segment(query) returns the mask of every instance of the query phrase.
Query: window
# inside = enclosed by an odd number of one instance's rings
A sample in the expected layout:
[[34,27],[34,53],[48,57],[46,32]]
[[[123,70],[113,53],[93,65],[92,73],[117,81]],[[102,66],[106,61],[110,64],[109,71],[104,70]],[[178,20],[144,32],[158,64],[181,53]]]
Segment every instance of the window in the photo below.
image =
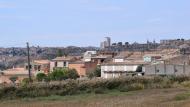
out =
[[65,61],[63,64],[65,68],[67,64],[67,63]]
[[174,72],[178,72],[178,70],[176,69],[174,69]]
[[55,62],[55,67],[57,67],[57,62]]

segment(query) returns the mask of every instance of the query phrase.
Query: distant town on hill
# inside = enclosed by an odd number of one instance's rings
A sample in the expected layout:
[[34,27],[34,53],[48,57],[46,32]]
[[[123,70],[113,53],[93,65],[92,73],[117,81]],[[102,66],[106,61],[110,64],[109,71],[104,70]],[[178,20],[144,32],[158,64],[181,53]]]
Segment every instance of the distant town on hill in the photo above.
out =
[[[190,40],[181,39],[161,40],[160,39],[160,43],[156,43],[155,41],[149,41],[148,39],[146,43],[139,43],[135,42],[130,44],[129,42],[121,43],[123,42],[111,43],[111,39],[110,37],[106,37],[104,41],[100,43],[100,47],[79,47],[75,46],[63,47],[46,47],[34,46],[30,47],[30,56],[32,60],[37,59],[48,59],[50,60],[56,57],[58,53],[59,49],[60,50],[62,51],[64,55],[75,56],[82,56],[84,52],[88,51],[92,51],[105,52],[105,51],[114,52],[118,53],[124,51],[141,51],[139,52],[147,51],[151,51],[159,49],[180,49],[183,54],[190,52]],[[0,70],[2,70],[18,66],[23,66],[23,64],[27,62],[27,48],[14,47],[11,47],[7,48],[0,48]]]

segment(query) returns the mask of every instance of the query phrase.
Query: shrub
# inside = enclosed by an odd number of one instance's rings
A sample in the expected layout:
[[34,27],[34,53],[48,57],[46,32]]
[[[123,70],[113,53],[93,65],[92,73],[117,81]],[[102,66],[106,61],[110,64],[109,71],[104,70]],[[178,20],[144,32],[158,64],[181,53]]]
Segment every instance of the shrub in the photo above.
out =
[[68,79],[77,79],[79,76],[76,70],[74,69],[60,68],[59,69],[55,69],[53,72],[48,75],[49,79],[55,81],[60,81]]
[[186,82],[182,82],[181,85],[187,88],[190,88],[190,81],[184,81]]
[[25,86],[29,84],[30,83],[30,79],[28,78],[24,78],[21,83],[21,86]]
[[122,84],[119,89],[121,92],[135,91],[139,90],[143,90],[144,89],[144,85],[139,83],[133,83],[135,84],[125,85],[123,86]]
[[65,79],[64,71],[67,69],[55,69],[53,72],[48,75],[49,76],[51,80],[57,81],[61,81],[61,80]]
[[96,69],[92,71],[87,74],[88,78],[93,79],[91,78],[97,77],[101,77],[101,68],[100,67],[96,67]]
[[190,79],[190,77],[182,75],[180,76],[169,76],[168,78],[173,82],[179,82],[180,83],[185,81],[189,81]]
[[76,70],[74,69],[68,69],[66,73],[65,74],[68,80],[69,79],[75,79],[79,78],[79,76]]
[[101,88],[98,88],[94,89],[94,93],[97,94],[105,94],[105,89],[100,87]]
[[46,74],[42,73],[38,73],[36,76],[36,78],[38,81],[42,81],[47,77]]

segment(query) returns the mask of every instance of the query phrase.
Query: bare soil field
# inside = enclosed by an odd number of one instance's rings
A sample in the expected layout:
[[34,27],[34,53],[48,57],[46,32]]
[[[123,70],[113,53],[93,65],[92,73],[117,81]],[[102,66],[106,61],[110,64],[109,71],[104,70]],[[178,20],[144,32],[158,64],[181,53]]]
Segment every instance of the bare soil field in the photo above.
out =
[[108,92],[105,94],[88,94],[69,96],[62,96],[64,97],[58,96],[53,96],[40,98],[30,99],[26,99],[10,101],[1,101],[0,103],[0,107],[190,107],[190,90],[188,89],[180,88],[177,88],[173,89],[154,89],[129,92],[120,92],[116,91]]

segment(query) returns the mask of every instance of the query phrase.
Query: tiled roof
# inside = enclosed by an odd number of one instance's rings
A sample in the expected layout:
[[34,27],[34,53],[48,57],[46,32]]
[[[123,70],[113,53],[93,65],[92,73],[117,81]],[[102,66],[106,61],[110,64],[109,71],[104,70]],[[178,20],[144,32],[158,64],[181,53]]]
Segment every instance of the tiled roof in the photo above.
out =
[[149,64],[149,63],[142,61],[130,61],[126,62],[112,62],[101,64],[104,65],[145,65]]
[[14,69],[9,69],[1,72],[5,73],[3,74],[6,75],[28,75],[28,71],[24,68],[12,68]]
[[34,60],[34,63],[41,64],[49,64],[51,62],[48,60]]
[[75,59],[75,57],[69,56],[65,57],[57,57],[54,59],[52,60],[55,61],[71,61]]

